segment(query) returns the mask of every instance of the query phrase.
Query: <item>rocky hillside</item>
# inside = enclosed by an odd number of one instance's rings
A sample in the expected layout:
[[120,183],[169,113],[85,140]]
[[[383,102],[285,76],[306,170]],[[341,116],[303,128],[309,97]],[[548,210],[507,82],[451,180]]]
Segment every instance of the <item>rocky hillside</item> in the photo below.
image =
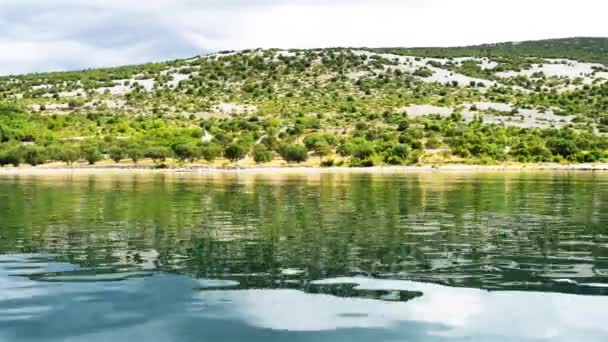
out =
[[[100,155],[107,156],[112,142],[105,145],[99,141],[135,141],[148,147],[158,145],[169,147],[179,144],[196,145],[217,143],[223,150],[231,143],[247,140],[243,156],[252,155],[255,145],[262,145],[275,158],[281,144],[306,145],[310,154],[321,152],[303,141],[313,134],[332,134],[323,155],[340,155],[370,164],[407,162],[411,151],[418,151],[416,161],[438,151],[445,151],[440,159],[463,158],[502,160],[550,160],[605,150],[603,133],[608,132],[608,95],[607,38],[576,38],[572,39],[500,44],[448,49],[378,49],[254,50],[227,52],[168,62],[115,68],[2,77],[0,81],[0,97],[4,114],[0,118],[0,138],[6,150],[17,143],[48,146],[58,141],[87,141],[99,148]],[[548,143],[548,137],[561,134],[569,141],[587,140],[598,144],[570,148],[564,152]],[[539,150],[518,157],[513,151],[518,143],[528,146],[530,142],[517,140],[520,134],[538,137]],[[398,160],[390,160],[381,141],[407,149]],[[354,157],[346,141],[357,138],[356,146],[368,144],[370,151]],[[196,140],[172,141],[154,129],[165,129],[175,136],[189,136]],[[480,136],[477,142],[467,142],[467,129]],[[493,140],[498,131],[506,137],[498,142]]]

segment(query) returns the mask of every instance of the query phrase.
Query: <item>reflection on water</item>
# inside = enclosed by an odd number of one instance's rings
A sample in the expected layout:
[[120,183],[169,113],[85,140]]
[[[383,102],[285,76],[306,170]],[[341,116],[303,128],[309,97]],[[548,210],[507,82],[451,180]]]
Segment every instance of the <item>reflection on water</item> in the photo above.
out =
[[461,341],[514,341],[543,339],[599,341],[607,339],[608,271],[608,175],[589,173],[523,173],[487,174],[426,173],[398,175],[336,174],[285,175],[232,175],[118,174],[87,176],[7,177],[0,179],[0,341],[103,341],[108,340],[187,341],[299,341]]

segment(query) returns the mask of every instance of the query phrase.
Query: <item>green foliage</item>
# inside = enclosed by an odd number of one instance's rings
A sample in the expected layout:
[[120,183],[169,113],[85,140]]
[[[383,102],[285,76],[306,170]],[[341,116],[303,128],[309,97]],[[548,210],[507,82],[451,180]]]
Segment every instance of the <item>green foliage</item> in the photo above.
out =
[[199,153],[202,158],[208,162],[212,162],[214,161],[221,156],[223,152],[223,148],[219,145],[215,143],[204,143],[206,144],[202,144],[199,148]]
[[301,145],[293,144],[285,144],[279,147],[278,154],[286,161],[290,163],[298,163],[306,161],[308,158],[308,152],[306,147]]
[[136,146],[127,147],[126,154],[131,161],[135,164],[137,164],[140,159],[144,157],[144,151],[140,148]]
[[253,158],[256,163],[266,163],[271,161],[272,159],[272,151],[268,150],[264,145],[256,145],[253,150]]
[[89,165],[93,165],[102,160],[103,159],[103,155],[102,154],[97,146],[84,146],[81,151],[82,158],[87,161]]
[[396,165],[401,165],[406,163],[411,150],[409,146],[405,144],[396,144],[386,151],[385,150],[384,159],[387,164]]
[[172,149],[176,157],[182,162],[188,160],[191,162],[193,162],[200,157],[200,151],[198,147],[193,143],[177,143],[172,146]]
[[348,140],[341,145],[339,149],[339,153],[344,156],[351,156],[359,160],[363,160],[368,159],[374,155],[375,151],[373,143],[370,142],[362,138],[353,138]]
[[242,159],[246,156],[248,152],[248,148],[247,147],[244,143],[240,142],[235,142],[231,143],[227,146],[226,147],[224,151],[224,156],[229,160],[233,162],[235,162]]
[[119,146],[114,146],[109,149],[108,154],[113,161],[117,163],[118,163],[122,160],[127,156],[127,151],[123,148]]
[[566,58],[584,61],[608,64],[608,38],[567,38],[565,39],[555,39],[535,41],[529,41],[514,43],[487,44],[477,46],[450,48],[425,48],[403,49],[396,48],[386,49],[375,49],[375,51],[390,53],[395,53],[412,56],[435,57],[483,57],[487,56],[496,57],[507,57],[511,58],[528,56],[548,58]]
[[147,158],[148,158],[152,159],[155,164],[159,165],[163,163],[169,158],[173,155],[172,151],[169,147],[161,146],[156,146],[152,147],[146,148],[143,155]]
[[65,145],[60,148],[60,149],[57,155],[57,159],[60,161],[64,162],[68,165],[71,165],[79,160],[81,155],[79,148],[75,146],[69,145]]
[[37,146],[26,146],[22,151],[22,157],[24,162],[32,166],[36,166],[47,162],[48,158],[47,152],[45,148]]
[[16,167],[20,165],[23,161],[23,157],[22,152],[19,147],[15,146],[9,146],[5,145],[5,146],[0,145],[0,167],[10,165],[12,165]]
[[[547,63],[541,57],[567,57],[583,60],[606,60],[606,39],[574,39],[443,49],[374,49],[370,51],[444,58],[440,60],[424,60],[428,66],[382,55],[356,53],[350,49],[324,49],[293,52],[294,56],[283,56],[274,50],[243,52],[209,58],[199,58],[163,63],[76,72],[39,74],[0,78],[0,141],[2,158],[37,163],[47,160],[60,160],[71,164],[83,158],[95,164],[106,154],[116,162],[127,158],[136,163],[146,156],[158,164],[174,156],[181,162],[203,159],[211,163],[223,155],[232,162],[245,158],[250,151],[255,162],[266,163],[275,151],[288,161],[305,161],[308,154],[318,156],[320,161],[336,152],[346,158],[338,161],[352,165],[410,164],[429,159],[454,158],[466,163],[527,162],[586,162],[602,159],[608,145],[607,137],[596,132],[608,133],[608,82],[589,81],[587,74],[576,78],[550,77],[539,72],[508,78],[499,77],[496,72],[528,70],[538,63]],[[419,79],[431,75],[434,67],[491,81],[497,84],[483,89],[474,81],[466,86],[452,80],[441,83]],[[430,105],[452,109],[452,115],[407,115],[404,107]],[[553,113],[564,116],[531,125],[523,110]],[[119,83],[134,88],[126,95],[104,93],[98,88],[115,86]],[[511,105],[512,111],[502,112],[479,105],[485,102]],[[175,86],[169,86],[170,71],[190,76]],[[154,89],[144,89],[142,79],[155,79]],[[497,64],[493,69],[482,68],[482,57]],[[608,71],[605,67],[595,65],[592,73]],[[457,56],[480,57],[476,59],[449,59]]]

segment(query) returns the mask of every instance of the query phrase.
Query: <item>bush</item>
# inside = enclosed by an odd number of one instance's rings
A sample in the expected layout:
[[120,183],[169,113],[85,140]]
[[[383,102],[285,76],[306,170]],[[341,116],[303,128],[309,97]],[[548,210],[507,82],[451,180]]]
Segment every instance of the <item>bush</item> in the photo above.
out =
[[308,152],[305,146],[293,144],[287,144],[281,146],[278,151],[282,158],[286,161],[290,163],[294,162],[298,163],[306,161],[308,157]]
[[139,160],[143,157],[144,153],[139,147],[131,147],[126,150],[126,155],[127,155],[129,159],[131,159],[134,164],[137,164]]
[[441,145],[441,141],[435,137],[430,137],[432,138],[428,138],[426,144],[426,148],[431,149],[436,149],[440,147]]
[[82,150],[82,157],[90,164],[88,165],[93,165],[104,158],[103,157],[97,146],[89,146],[87,147],[83,147]]
[[221,146],[217,144],[213,143],[205,143],[199,147],[199,154],[205,161],[209,162],[213,162],[222,155],[223,150]]
[[253,150],[253,158],[256,163],[266,163],[271,161],[272,159],[272,152],[268,150],[265,146],[261,145],[256,145]]
[[374,145],[370,142],[362,138],[352,138],[344,143],[343,146],[338,151],[343,155],[348,156],[348,155],[361,160],[367,159],[374,155],[375,153]]
[[329,159],[322,161],[320,164],[321,167],[330,167],[334,166],[335,162],[333,159]]
[[573,141],[568,139],[562,138],[552,138],[547,141],[547,146],[554,155],[559,155],[565,158],[567,158],[579,152],[579,149]]
[[16,167],[20,165],[22,161],[22,155],[20,150],[16,147],[14,148],[8,149],[4,151],[0,151],[0,166],[12,165]]
[[411,143],[412,149],[418,150],[422,150],[424,149],[424,145],[422,141],[418,140],[416,140]]
[[194,144],[182,143],[172,145],[172,150],[177,157],[181,162],[188,160],[192,162],[199,158],[199,149]]
[[352,161],[351,159],[349,166],[352,167],[373,167],[375,164],[373,160],[371,159],[367,159],[361,160],[357,159],[353,159]]
[[230,143],[225,149],[224,152],[224,156],[228,159],[233,162],[235,162],[244,158],[247,154],[247,149],[245,145],[241,143],[237,142],[232,142],[234,143]]
[[48,159],[46,151],[43,147],[33,146],[25,147],[22,153],[23,159],[26,163],[32,166],[36,166],[45,163]]
[[410,154],[410,149],[408,145],[402,144],[397,144],[391,148],[386,151],[384,155],[384,160],[387,164],[394,165],[399,165],[404,164]]
[[126,154],[125,150],[123,148],[116,146],[111,148],[110,147],[109,154],[110,158],[115,162],[118,163],[123,159],[125,158]]
[[168,157],[169,159],[172,155],[172,150],[167,147],[150,147],[145,150],[144,155],[147,158],[149,158],[153,160],[154,164],[158,165],[165,162]]
[[74,146],[63,146],[58,153],[58,160],[64,162],[68,165],[72,165],[72,164],[80,159],[80,151]]

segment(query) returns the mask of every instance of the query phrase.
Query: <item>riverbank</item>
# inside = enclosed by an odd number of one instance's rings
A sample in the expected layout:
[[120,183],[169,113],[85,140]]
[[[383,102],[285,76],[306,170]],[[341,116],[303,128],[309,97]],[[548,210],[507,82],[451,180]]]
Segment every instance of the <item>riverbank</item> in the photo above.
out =
[[78,174],[99,173],[136,173],[141,172],[152,173],[196,173],[200,174],[207,173],[393,173],[416,172],[453,172],[514,171],[608,171],[608,164],[604,163],[592,164],[567,164],[549,163],[545,164],[513,164],[491,165],[450,164],[440,165],[392,166],[358,167],[335,167],[287,166],[211,166],[199,165],[183,166],[177,165],[161,168],[157,168],[152,165],[78,165],[70,166],[49,164],[35,167],[27,166],[0,168],[0,175],[45,175],[74,173]]

